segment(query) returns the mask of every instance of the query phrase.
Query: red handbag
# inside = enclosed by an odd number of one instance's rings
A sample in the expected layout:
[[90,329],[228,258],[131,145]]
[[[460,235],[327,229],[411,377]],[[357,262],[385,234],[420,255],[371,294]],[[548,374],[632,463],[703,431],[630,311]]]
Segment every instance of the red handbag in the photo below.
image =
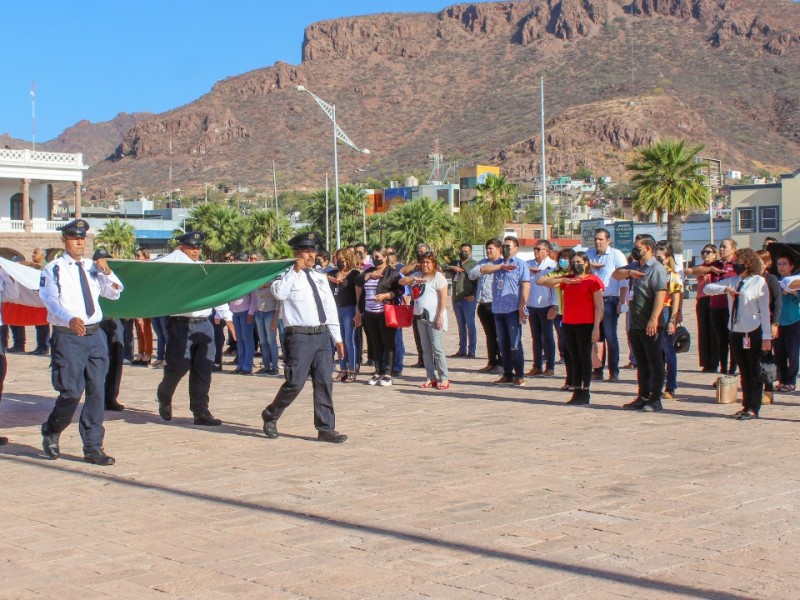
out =
[[413,320],[413,307],[410,305],[402,304],[398,305],[392,304],[384,305],[384,314],[387,327],[394,328],[400,328],[411,327]]

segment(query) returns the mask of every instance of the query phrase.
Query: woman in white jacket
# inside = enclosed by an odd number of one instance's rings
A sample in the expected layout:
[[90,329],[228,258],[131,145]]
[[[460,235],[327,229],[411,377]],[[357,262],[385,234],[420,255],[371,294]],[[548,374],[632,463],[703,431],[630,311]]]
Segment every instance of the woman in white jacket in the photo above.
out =
[[762,261],[751,248],[737,250],[734,265],[737,275],[706,285],[704,290],[707,295],[728,294],[730,318],[728,323],[730,344],[736,363],[739,368],[743,393],[743,408],[731,417],[740,420],[750,420],[758,417],[763,397],[763,383],[758,379],[757,363],[760,353],[771,351],[771,328],[769,306],[769,293],[765,279],[759,275],[763,270]]

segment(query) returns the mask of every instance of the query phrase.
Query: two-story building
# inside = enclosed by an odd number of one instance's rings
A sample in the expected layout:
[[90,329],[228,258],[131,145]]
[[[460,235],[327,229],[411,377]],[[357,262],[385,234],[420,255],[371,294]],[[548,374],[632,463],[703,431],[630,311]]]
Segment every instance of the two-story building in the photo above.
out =
[[[81,217],[81,187],[84,171],[89,168],[83,164],[83,155],[42,151],[0,149],[0,256],[11,258],[20,255],[27,259],[34,248],[39,247],[46,250],[62,248],[58,227],[63,224],[64,220],[54,220],[54,183],[71,183],[74,207],[73,215]],[[91,248],[91,237],[88,244]]]
[[800,168],[791,173],[782,175],[778,183],[735,185],[729,187],[731,200],[732,222],[732,237],[740,247],[761,248],[766,237],[773,237],[782,242],[800,243]]

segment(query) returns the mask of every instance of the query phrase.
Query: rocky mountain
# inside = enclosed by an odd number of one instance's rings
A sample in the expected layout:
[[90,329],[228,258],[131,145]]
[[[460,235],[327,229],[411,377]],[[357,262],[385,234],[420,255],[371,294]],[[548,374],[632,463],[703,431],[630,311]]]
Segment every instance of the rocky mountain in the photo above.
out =
[[[93,165],[111,156],[121,142],[125,134],[129,131],[140,121],[152,116],[151,113],[120,113],[113,119],[105,122],[93,123],[87,120],[83,120],[65,130],[56,138],[36,145],[38,149],[69,153],[84,153],[84,164]],[[31,147],[32,143],[14,138],[4,133],[0,138],[0,146],[7,147],[14,149]]]
[[461,4],[448,7],[436,14],[384,14],[319,22],[306,28],[301,65],[278,64],[223,80],[195,102],[135,123],[109,158],[92,166],[87,181],[99,197],[111,190],[165,190],[171,162],[174,186],[186,189],[223,179],[266,188],[271,184],[271,160],[276,160],[280,188],[319,188],[332,168],[331,123],[309,96],[295,89],[300,84],[336,106],[339,124],[357,145],[371,149],[370,156],[339,146],[341,181],[394,177],[425,168],[436,137],[446,160],[500,164],[517,181],[539,173],[539,78],[544,77],[547,159],[550,174],[571,173],[580,165],[619,178],[635,146],[666,136],[678,136],[705,145],[704,155],[722,159],[724,167],[750,172],[764,168],[777,173],[800,167],[800,6],[788,0],[533,0],[516,2]]

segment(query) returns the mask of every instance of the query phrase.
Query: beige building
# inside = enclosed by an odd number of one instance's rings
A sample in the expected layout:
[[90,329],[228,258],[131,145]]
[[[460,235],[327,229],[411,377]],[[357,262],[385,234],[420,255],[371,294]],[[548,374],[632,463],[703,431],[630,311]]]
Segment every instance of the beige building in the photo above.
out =
[[782,242],[800,243],[800,168],[791,173],[782,175],[778,183],[758,185],[738,185],[730,186],[731,203],[732,235],[739,247],[761,248],[766,237],[773,237]]

